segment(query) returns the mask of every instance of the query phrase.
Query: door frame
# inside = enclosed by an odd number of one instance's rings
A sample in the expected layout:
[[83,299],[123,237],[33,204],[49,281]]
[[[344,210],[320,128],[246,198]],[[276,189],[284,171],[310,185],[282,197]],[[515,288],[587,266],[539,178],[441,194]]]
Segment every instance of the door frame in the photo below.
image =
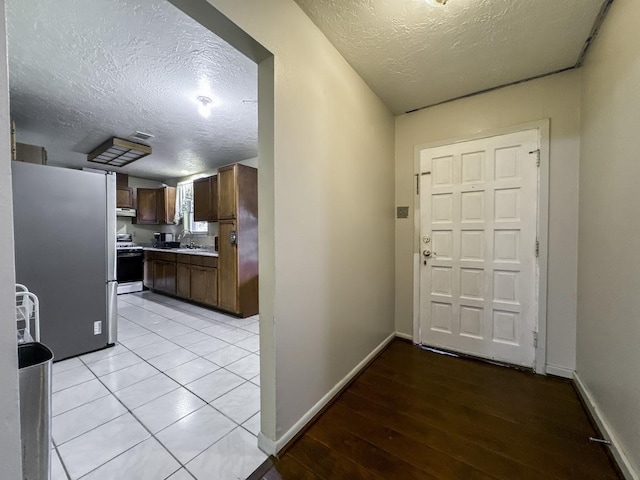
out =
[[[537,224],[536,234],[539,242],[539,252],[537,266],[536,298],[538,303],[537,328],[537,344],[535,348],[535,373],[546,375],[547,303],[548,246],[549,188],[550,146],[550,119],[543,119],[535,121],[502,128],[483,130],[473,134],[420,144],[414,147],[414,177],[418,183],[420,176],[420,154],[422,150],[450,145],[491,137],[515,133],[526,130],[538,130],[538,134],[540,153],[540,161],[538,187]],[[414,214],[413,267],[413,344],[420,344],[421,339],[420,324],[420,223],[421,219],[420,198],[416,188],[414,192],[413,210]]]

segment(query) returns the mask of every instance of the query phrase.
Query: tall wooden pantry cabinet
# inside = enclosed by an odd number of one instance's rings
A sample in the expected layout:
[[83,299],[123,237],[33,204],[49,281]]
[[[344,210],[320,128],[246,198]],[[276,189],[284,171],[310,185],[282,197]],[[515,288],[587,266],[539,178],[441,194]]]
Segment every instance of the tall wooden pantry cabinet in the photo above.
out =
[[218,267],[219,277],[218,306],[222,309],[244,317],[258,314],[258,222],[257,169],[239,164],[235,164],[218,169],[218,194],[219,250]]

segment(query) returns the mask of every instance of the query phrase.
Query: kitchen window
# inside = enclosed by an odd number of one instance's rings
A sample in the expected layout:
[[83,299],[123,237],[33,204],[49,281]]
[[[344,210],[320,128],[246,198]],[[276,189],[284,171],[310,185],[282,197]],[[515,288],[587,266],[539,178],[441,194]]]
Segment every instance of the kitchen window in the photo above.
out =
[[176,216],[175,220],[178,224],[181,218],[183,221],[183,228],[194,234],[206,235],[208,232],[208,222],[198,222],[194,221],[193,183],[191,180],[187,182],[181,182],[177,185],[176,196]]

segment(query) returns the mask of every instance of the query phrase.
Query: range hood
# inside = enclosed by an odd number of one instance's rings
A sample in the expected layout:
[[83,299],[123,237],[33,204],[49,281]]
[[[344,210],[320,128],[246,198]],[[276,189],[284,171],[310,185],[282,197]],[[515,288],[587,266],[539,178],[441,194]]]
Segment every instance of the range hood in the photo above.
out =
[[135,209],[125,208],[116,208],[116,216],[121,217],[136,217],[137,213]]

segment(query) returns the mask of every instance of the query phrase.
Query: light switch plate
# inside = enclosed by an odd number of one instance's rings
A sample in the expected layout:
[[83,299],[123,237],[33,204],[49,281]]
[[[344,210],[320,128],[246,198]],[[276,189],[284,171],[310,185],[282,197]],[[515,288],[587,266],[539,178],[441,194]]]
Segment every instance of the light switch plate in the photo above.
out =
[[102,322],[100,321],[95,321],[94,324],[94,335],[100,335],[102,332]]
[[409,214],[409,207],[407,206],[398,206],[397,209],[397,218],[400,219],[408,218]]

